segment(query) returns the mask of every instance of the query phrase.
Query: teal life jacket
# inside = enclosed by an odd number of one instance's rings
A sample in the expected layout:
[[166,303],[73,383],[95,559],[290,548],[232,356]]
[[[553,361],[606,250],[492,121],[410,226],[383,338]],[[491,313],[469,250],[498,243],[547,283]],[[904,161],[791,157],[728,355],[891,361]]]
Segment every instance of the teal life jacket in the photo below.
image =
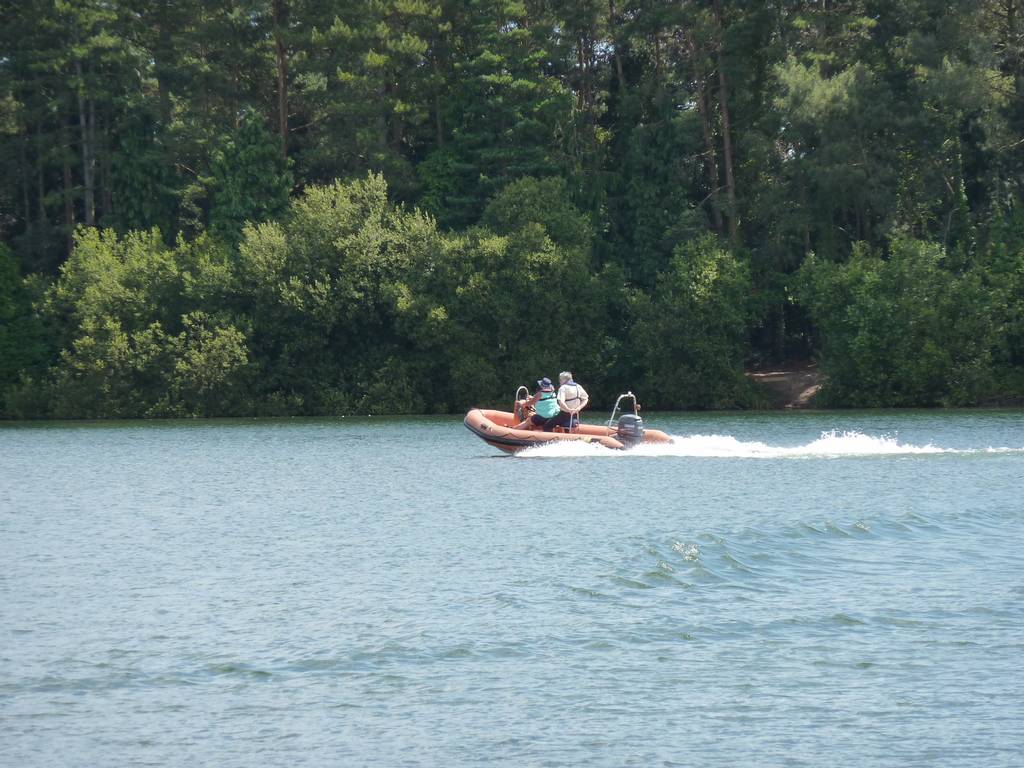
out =
[[557,391],[551,391],[549,392],[541,392],[535,406],[535,412],[540,416],[544,418],[551,418],[558,414],[560,410],[557,401]]

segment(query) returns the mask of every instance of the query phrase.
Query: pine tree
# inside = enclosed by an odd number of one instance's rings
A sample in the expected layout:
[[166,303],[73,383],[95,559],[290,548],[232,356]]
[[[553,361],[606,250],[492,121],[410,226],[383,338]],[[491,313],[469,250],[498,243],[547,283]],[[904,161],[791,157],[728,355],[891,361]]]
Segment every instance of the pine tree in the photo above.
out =
[[265,126],[263,117],[251,111],[243,119],[239,128],[222,142],[213,159],[209,228],[212,233],[228,242],[236,243],[240,240],[243,225],[248,221],[259,222],[279,216],[286,209],[293,182],[289,161],[283,157],[280,146],[280,137],[272,135]]

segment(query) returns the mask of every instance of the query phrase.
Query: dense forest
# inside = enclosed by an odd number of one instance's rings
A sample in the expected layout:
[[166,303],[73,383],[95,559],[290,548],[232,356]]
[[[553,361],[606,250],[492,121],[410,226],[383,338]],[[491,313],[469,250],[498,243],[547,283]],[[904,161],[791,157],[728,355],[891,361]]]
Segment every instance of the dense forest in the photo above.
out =
[[827,379],[820,402],[840,406],[924,406],[1007,402],[1024,394],[1024,0],[0,0],[0,413],[13,418],[453,412],[475,403],[507,403],[517,384],[573,369],[600,405],[630,387],[652,408],[757,407],[744,368],[814,358]]

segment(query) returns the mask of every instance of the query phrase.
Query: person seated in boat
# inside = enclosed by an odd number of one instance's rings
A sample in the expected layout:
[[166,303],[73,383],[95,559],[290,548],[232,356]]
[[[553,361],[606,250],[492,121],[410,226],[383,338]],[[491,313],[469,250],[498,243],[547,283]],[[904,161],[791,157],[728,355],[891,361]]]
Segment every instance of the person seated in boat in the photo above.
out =
[[574,381],[571,372],[565,371],[559,374],[560,385],[556,399],[559,412],[544,422],[543,431],[552,432],[557,425],[569,429],[573,423],[579,424],[579,412],[583,410],[589,402],[589,396],[585,389]]
[[546,421],[559,413],[559,407],[557,403],[557,394],[550,379],[545,377],[537,381],[538,388],[535,394],[523,403],[523,409],[532,406],[535,410],[534,414],[517,425],[514,429],[531,429],[543,425]]

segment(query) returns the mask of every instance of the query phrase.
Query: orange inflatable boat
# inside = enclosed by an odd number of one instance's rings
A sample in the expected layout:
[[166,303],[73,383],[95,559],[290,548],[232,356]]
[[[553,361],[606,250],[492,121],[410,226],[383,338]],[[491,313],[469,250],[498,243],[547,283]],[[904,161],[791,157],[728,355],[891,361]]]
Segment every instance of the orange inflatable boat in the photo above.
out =
[[[490,445],[508,453],[514,453],[523,449],[552,442],[577,441],[596,444],[612,449],[627,449],[643,443],[671,443],[671,438],[662,431],[644,428],[635,396],[630,392],[620,395],[606,425],[574,424],[568,432],[559,427],[560,431],[546,432],[540,430],[518,429],[514,428],[531,413],[524,406],[525,399],[519,396],[528,389],[520,387],[517,393],[513,412],[484,409],[471,409],[463,420],[468,429]],[[631,412],[622,412],[616,420],[623,399],[631,399],[633,408]]]

